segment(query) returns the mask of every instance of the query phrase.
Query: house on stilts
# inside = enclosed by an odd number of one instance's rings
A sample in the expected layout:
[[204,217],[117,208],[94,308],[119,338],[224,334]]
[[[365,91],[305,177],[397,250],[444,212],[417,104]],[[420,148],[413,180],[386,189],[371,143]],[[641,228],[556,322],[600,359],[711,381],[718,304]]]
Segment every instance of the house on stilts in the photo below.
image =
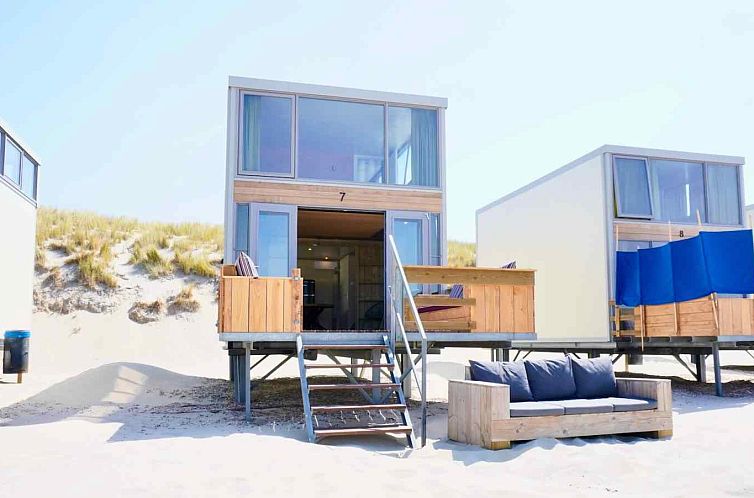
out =
[[[442,98],[235,77],[229,78],[228,101],[224,264],[219,286],[218,335],[227,348],[236,401],[244,403],[249,417],[252,407],[251,382],[252,358],[279,357],[278,366],[287,360],[298,360],[306,426],[309,439],[358,434],[402,434],[414,445],[414,428],[406,406],[413,389],[421,401],[421,440],[426,438],[427,356],[448,347],[489,348],[496,357],[515,339],[534,340],[534,270],[507,268],[447,268],[445,122],[446,99]],[[318,394],[342,391],[360,394],[359,403],[329,404],[318,401]],[[259,275],[242,275],[234,264],[242,253],[249,255]],[[331,371],[345,374],[342,383],[322,384],[314,374]],[[318,423],[329,413],[355,415],[344,425]],[[372,422],[383,417],[358,417],[361,412],[391,413],[383,423]],[[332,362],[312,362],[318,356]],[[354,374],[366,370],[366,379]]]

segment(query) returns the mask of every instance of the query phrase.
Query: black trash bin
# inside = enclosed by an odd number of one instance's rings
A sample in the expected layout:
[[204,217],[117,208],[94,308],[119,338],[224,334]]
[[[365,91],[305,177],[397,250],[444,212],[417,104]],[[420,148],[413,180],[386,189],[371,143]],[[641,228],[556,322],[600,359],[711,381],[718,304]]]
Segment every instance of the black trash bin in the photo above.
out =
[[4,332],[3,374],[19,374],[19,379],[21,374],[28,372],[28,363],[29,349],[30,331],[24,330],[13,330]]

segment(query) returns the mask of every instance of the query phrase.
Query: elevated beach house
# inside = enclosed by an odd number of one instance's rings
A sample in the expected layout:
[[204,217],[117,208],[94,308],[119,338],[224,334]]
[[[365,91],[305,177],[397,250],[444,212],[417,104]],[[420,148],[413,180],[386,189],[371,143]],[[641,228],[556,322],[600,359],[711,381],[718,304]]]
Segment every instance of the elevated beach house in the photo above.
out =
[[[692,239],[702,232],[739,231],[746,227],[743,185],[743,157],[606,145],[477,210],[477,235],[478,265],[497,266],[516,259],[519,265],[537,268],[536,306],[537,342],[517,344],[520,348],[556,351],[665,354],[689,353],[697,364],[696,375],[702,381],[706,354],[712,354],[717,367],[717,348],[749,348],[754,337],[754,302],[743,294],[725,294],[710,286],[710,294],[691,300],[666,300],[660,305],[649,304],[646,299],[632,307],[616,306],[616,262],[621,253],[638,251],[643,264],[656,256],[670,261],[670,249],[663,255],[654,250],[671,242]],[[696,270],[705,281],[691,283],[709,285],[707,272],[694,264],[679,265],[683,250],[691,246],[672,244],[670,248],[675,262],[672,269],[675,285]],[[659,276],[643,266],[642,285]],[[752,256],[750,246],[743,254],[749,263]],[[683,295],[682,289],[676,288],[676,295]]]
[[[219,297],[218,324],[219,339],[227,344],[237,398],[249,404],[249,356],[282,356],[282,361],[299,356],[309,438],[348,434],[369,428],[313,429],[311,413],[335,411],[337,407],[308,406],[309,391],[344,388],[307,385],[305,360],[319,356],[349,357],[349,369],[333,364],[356,385],[351,363],[365,361],[374,385],[387,378],[386,386],[367,386],[384,392],[369,394],[370,405],[380,407],[391,393],[397,394],[388,405],[399,406],[405,402],[401,388],[415,373],[411,347],[426,354],[455,343],[493,348],[506,346],[515,334],[533,334],[533,272],[525,270],[448,270],[446,237],[445,126],[446,99],[442,98],[235,77],[229,78],[224,261]],[[234,264],[241,253],[249,254],[260,278],[240,275]],[[396,427],[368,429],[413,434],[406,413]],[[466,284],[465,290],[449,294],[451,284]],[[365,392],[364,385],[345,386]],[[518,312],[514,314],[514,284]],[[403,365],[391,363],[395,354]]]
[[0,338],[5,330],[30,330],[32,317],[37,191],[37,182],[39,163],[37,157],[7,125],[0,119],[0,231],[3,235],[0,247],[0,311]]

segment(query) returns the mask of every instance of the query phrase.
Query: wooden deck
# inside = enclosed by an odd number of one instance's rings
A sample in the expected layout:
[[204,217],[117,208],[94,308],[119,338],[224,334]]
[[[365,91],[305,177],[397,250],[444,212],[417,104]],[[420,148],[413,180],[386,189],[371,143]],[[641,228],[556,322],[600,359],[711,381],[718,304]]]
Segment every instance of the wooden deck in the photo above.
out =
[[[420,295],[415,298],[418,307],[436,306],[445,308],[421,313],[422,322],[426,331],[443,331],[447,330],[486,333],[533,334],[535,330],[534,319],[534,270],[524,269],[478,268],[461,268],[437,266],[407,266],[403,268],[410,284],[461,284],[464,288],[463,298],[451,298],[445,295]],[[407,330],[416,330],[408,305],[404,302],[404,315]]]
[[615,308],[614,327],[616,337],[632,336],[639,337],[709,337],[732,336],[749,336],[754,334],[754,299],[739,297],[719,297],[712,295],[697,299],[683,302],[660,305],[649,305],[632,308]]

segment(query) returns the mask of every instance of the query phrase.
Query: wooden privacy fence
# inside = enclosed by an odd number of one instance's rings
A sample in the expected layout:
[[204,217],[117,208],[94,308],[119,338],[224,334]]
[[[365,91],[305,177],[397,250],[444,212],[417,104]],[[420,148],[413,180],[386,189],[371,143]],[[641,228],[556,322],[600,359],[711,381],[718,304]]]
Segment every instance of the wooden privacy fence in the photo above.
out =
[[257,278],[237,276],[234,265],[224,265],[221,270],[218,298],[218,332],[300,332],[302,327],[302,306],[303,284],[300,269],[294,269],[291,277],[263,277]]
[[614,328],[617,336],[666,337],[678,336],[695,337],[739,335],[754,335],[754,300],[750,298],[736,297],[718,297],[711,295],[702,298],[688,301],[659,305],[647,305],[630,308],[614,307]]
[[[513,333],[534,333],[534,269],[461,268],[436,266],[405,266],[404,270],[409,284],[463,284],[463,296],[459,298],[452,298],[445,294],[419,295],[415,297],[417,307],[428,309],[420,314],[425,330]],[[404,315],[407,330],[416,330],[416,325],[412,320],[410,313],[406,308]]]

